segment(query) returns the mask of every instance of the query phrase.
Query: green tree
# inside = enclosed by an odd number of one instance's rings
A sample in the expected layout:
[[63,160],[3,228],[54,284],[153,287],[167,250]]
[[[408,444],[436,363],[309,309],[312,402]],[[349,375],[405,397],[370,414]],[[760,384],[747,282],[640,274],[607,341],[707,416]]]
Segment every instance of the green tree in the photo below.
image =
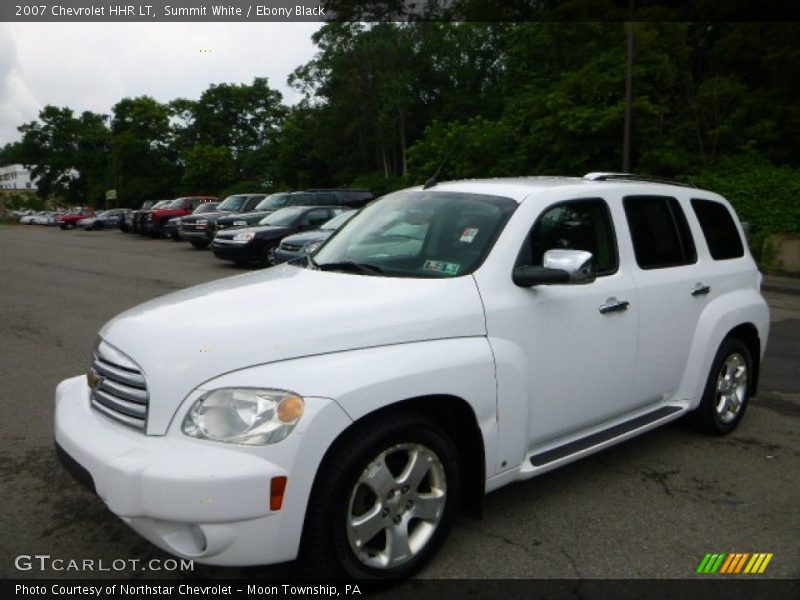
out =
[[237,167],[231,151],[228,147],[199,144],[187,151],[185,166],[181,186],[183,193],[196,194],[218,194],[235,183],[237,179]]
[[135,98],[124,98],[113,107],[111,150],[114,186],[122,205],[135,206],[147,199],[168,198],[176,194],[182,174],[174,144],[173,133],[170,126],[170,108],[147,96]]

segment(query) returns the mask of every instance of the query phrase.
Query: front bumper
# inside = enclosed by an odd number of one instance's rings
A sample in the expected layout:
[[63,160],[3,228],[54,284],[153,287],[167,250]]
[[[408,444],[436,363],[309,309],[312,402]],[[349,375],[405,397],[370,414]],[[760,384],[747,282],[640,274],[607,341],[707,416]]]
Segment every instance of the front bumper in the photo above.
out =
[[[56,390],[55,439],[57,446],[68,456],[61,459],[74,462],[70,472],[84,473],[84,483],[93,488],[109,509],[150,542],[175,555],[214,565],[246,565],[275,563],[293,559],[297,554],[306,504],[313,480],[307,473],[309,466],[296,464],[302,457],[296,450],[302,435],[286,445],[289,438],[274,446],[253,448],[193,439],[182,435],[149,436],[113,422],[89,407],[89,389],[82,376],[62,381]],[[270,511],[270,481],[276,476],[288,476],[290,480],[281,511]],[[334,414],[342,411],[334,402],[320,400],[320,410],[332,409]]]
[[221,241],[215,238],[211,245],[211,249],[217,258],[230,261],[246,262],[258,260],[263,249],[263,245],[259,241],[255,239],[248,242],[233,242]]
[[179,237],[183,240],[188,241],[205,241],[209,242],[212,241],[215,233],[215,229],[193,230],[188,230],[181,226],[178,230]]

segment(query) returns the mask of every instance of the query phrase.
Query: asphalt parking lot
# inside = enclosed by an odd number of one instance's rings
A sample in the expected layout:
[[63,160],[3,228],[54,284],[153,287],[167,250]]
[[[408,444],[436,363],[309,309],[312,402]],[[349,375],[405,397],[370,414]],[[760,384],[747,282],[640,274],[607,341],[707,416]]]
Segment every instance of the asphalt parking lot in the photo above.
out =
[[[800,571],[800,295],[767,294],[774,313],[771,337],[762,371],[760,394],[752,403],[741,426],[730,437],[707,437],[674,424],[539,478],[505,488],[486,497],[484,520],[460,517],[448,541],[421,578],[690,578],[708,552],[769,552],[775,554],[763,577],[797,578]],[[78,486],[56,461],[52,443],[53,391],[60,380],[86,371],[91,345],[100,326],[120,311],[153,297],[205,281],[243,272],[187,245],[113,232],[66,231],[34,226],[0,225],[0,372],[2,376],[0,440],[0,575],[4,577],[117,577],[121,576],[218,577],[289,577],[313,574],[313,567],[296,563],[258,569],[227,569],[196,566],[194,573],[96,572],[18,571],[13,564],[18,555],[46,554],[65,559],[149,559],[167,557],[108,512],[101,501]]]

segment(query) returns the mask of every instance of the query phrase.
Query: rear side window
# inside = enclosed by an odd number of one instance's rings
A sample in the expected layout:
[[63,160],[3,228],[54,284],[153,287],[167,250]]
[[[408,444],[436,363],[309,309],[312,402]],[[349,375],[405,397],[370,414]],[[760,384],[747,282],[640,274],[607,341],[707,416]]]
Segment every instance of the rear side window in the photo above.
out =
[[742,241],[730,211],[722,203],[701,199],[693,199],[691,203],[704,235],[711,255],[714,260],[724,260],[742,257],[745,253]]
[[299,193],[293,195],[290,200],[290,205],[297,206],[312,206],[317,203],[314,195],[310,193]]
[[633,243],[637,263],[641,269],[658,269],[696,263],[696,251],[686,218],[677,199],[663,196],[626,196],[623,201],[625,211]]
[[339,198],[339,194],[332,192],[315,192],[314,195],[316,203],[326,205],[340,205],[341,203]]

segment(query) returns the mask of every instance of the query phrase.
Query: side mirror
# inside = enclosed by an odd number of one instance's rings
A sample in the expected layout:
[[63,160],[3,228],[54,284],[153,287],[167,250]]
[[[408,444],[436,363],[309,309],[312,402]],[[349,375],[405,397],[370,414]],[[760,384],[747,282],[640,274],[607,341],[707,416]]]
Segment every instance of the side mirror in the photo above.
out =
[[512,274],[512,279],[515,284],[521,287],[530,287],[536,285],[569,284],[584,284],[593,282],[597,276],[592,264],[593,255],[589,252],[579,250],[553,249],[544,253],[542,268],[526,265],[516,267]]

